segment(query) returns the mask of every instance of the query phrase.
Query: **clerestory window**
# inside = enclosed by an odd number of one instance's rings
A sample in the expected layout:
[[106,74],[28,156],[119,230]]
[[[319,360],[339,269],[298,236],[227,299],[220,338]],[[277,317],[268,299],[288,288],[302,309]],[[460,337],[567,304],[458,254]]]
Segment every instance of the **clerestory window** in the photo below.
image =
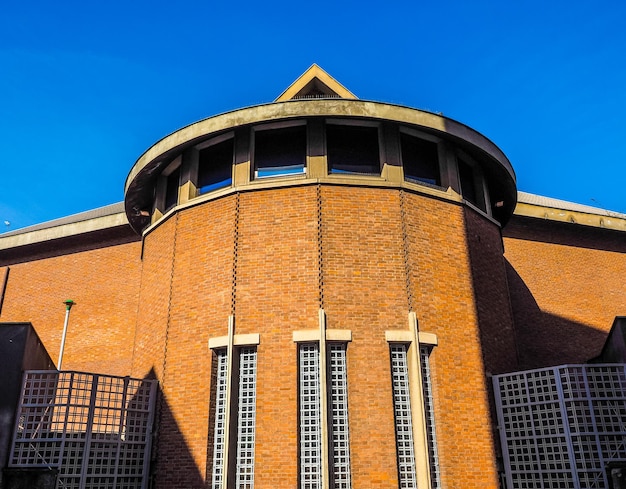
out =
[[166,212],[177,205],[178,201],[178,196],[180,181],[181,169],[179,165],[178,167],[169,174],[166,178],[166,186],[165,199],[164,212]]
[[198,146],[199,151],[198,172],[198,191],[199,195],[228,186],[232,185],[232,169],[234,158],[234,140],[232,133],[226,137],[216,138]]
[[377,125],[352,125],[342,122],[329,120],[326,125],[326,144],[329,173],[365,174],[370,175],[380,175],[380,161],[379,130]]
[[255,178],[262,178],[297,174],[306,172],[306,125],[302,123],[292,126],[275,128],[274,125],[261,126],[254,129],[254,158]]
[[439,163],[439,151],[437,143],[401,130],[400,135],[401,153],[405,179],[437,186],[441,186],[441,179]]

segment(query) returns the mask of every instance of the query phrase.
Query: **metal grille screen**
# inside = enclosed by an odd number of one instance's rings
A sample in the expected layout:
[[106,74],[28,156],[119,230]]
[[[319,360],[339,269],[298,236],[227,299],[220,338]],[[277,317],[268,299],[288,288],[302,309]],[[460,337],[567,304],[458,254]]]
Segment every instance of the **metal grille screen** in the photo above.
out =
[[65,371],[26,371],[25,375],[9,462],[9,467],[34,468],[59,468],[57,488],[108,488],[141,489],[146,488],[157,381]]
[[307,343],[299,345],[299,375],[300,387],[299,391],[300,403],[300,489],[320,489],[322,485],[321,456],[321,441],[320,380],[319,375],[320,369],[319,344]]
[[408,371],[407,358],[407,345],[401,344],[392,344],[390,348],[394,407],[399,477],[399,485],[401,489],[413,489],[417,488],[413,434]]
[[256,348],[249,347],[241,349],[240,358],[238,414],[236,480],[238,489],[253,489],[254,485],[255,430],[256,424],[256,377],[257,355]]
[[333,488],[338,489],[350,489],[351,485],[349,442],[349,431],[347,397],[346,345],[342,343],[330,343],[328,349],[329,356],[331,401],[330,405],[332,421],[333,476]]
[[626,382],[625,365],[607,365],[572,365],[499,375],[493,378],[499,425],[508,487],[513,489],[548,488],[609,488],[605,467],[608,463],[626,461]]

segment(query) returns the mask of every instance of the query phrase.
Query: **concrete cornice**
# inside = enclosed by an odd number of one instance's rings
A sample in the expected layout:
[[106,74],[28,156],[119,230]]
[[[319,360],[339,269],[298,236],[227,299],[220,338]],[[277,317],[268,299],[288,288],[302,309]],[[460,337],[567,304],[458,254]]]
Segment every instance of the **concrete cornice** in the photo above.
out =
[[128,220],[124,212],[117,213],[74,222],[69,222],[62,224],[29,231],[27,227],[22,233],[12,233],[8,236],[4,236],[0,235],[0,250],[4,250],[74,236],[96,231],[122,226],[129,226]]
[[604,214],[585,212],[565,208],[558,208],[522,202],[518,202],[513,215],[547,220],[551,221],[571,223],[580,225],[626,232],[626,218],[622,217],[615,217],[608,211]]

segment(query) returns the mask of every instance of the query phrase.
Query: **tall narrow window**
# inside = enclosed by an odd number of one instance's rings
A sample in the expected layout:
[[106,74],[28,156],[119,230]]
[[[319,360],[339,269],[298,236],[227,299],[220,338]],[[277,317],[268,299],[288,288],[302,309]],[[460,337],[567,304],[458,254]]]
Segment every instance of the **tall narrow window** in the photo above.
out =
[[330,477],[330,487],[337,489],[351,489],[347,395],[346,348],[345,343],[328,343],[327,359],[329,386],[329,433],[330,437],[329,474],[322,473],[323,464],[321,404],[323,400],[321,390],[321,373],[319,343],[300,343],[299,348],[300,408],[300,489],[322,489],[323,477]]
[[[393,397],[399,482],[399,487],[405,489],[417,489],[416,456],[413,435],[413,417],[409,381],[409,371],[407,357],[409,345],[402,343],[391,343],[390,347]],[[430,471],[431,489],[441,489],[434,419],[434,410],[429,358],[431,347],[427,345],[420,345],[419,349],[426,430],[426,439],[428,447],[428,459]]]
[[330,343],[328,347],[329,357],[329,365],[331,401],[332,433],[333,463],[333,487],[337,489],[350,489],[351,485],[350,476],[350,464],[347,395],[346,352],[346,345],[342,343]]
[[214,442],[213,463],[212,486],[213,489],[222,489],[224,480],[224,465],[225,445],[227,398],[227,354],[225,349],[215,351],[217,365],[216,380],[216,388],[215,392],[216,400],[214,430]]
[[288,127],[254,131],[254,153],[255,177],[259,178],[304,173],[306,161],[306,124]]
[[414,180],[423,183],[440,186],[441,182],[438,155],[438,145],[434,142],[430,141],[401,132],[400,136],[402,160],[405,178],[409,180]]
[[299,395],[300,403],[300,489],[321,489],[322,485],[321,415],[319,344],[308,343],[299,345],[299,365],[300,391]]
[[[232,364],[236,369],[232,376],[233,382],[231,386],[231,406],[228,406],[228,383],[227,378],[228,362],[227,349],[215,350],[217,366],[215,396],[216,401],[214,425],[214,438],[212,484],[212,489],[225,489],[224,483],[230,468],[226,466],[227,434],[230,446],[235,445],[236,460],[229,461],[228,465],[234,464],[235,482],[227,485],[240,489],[254,489],[254,468],[256,413],[256,386],[257,352],[255,347],[243,347],[234,350],[238,360]],[[232,417],[228,423],[228,411],[237,413],[236,417]]]
[[255,426],[256,422],[256,373],[257,355],[256,348],[247,347],[240,349],[238,412],[236,475],[236,487],[243,489],[252,489],[254,485]]
[[198,185],[198,190],[200,195],[232,184],[232,169],[234,156],[234,140],[232,136],[227,139],[222,141],[217,140],[213,145],[211,140],[208,146],[199,150]]
[[380,160],[378,128],[366,126],[341,125],[328,123],[326,129],[327,158],[330,173],[347,173],[380,175]]
[[417,488],[415,464],[415,457],[413,435],[412,417],[410,399],[407,357],[407,345],[401,344],[391,344],[391,363],[396,442],[399,482],[399,487],[403,489],[412,489]]
[[420,362],[421,368],[425,415],[429,456],[431,477],[431,485],[433,489],[437,489],[441,488],[440,479],[439,462],[434,420],[434,407],[430,369],[430,354],[432,347],[428,345],[420,345]]

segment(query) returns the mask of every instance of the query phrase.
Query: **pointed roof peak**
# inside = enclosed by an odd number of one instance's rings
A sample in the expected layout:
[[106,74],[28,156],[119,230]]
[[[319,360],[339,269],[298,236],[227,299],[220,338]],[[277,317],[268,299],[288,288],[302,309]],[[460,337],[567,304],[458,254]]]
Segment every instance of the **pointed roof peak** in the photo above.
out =
[[353,99],[358,98],[325,71],[314,63],[283,92],[274,102],[281,102],[296,99],[334,98]]

